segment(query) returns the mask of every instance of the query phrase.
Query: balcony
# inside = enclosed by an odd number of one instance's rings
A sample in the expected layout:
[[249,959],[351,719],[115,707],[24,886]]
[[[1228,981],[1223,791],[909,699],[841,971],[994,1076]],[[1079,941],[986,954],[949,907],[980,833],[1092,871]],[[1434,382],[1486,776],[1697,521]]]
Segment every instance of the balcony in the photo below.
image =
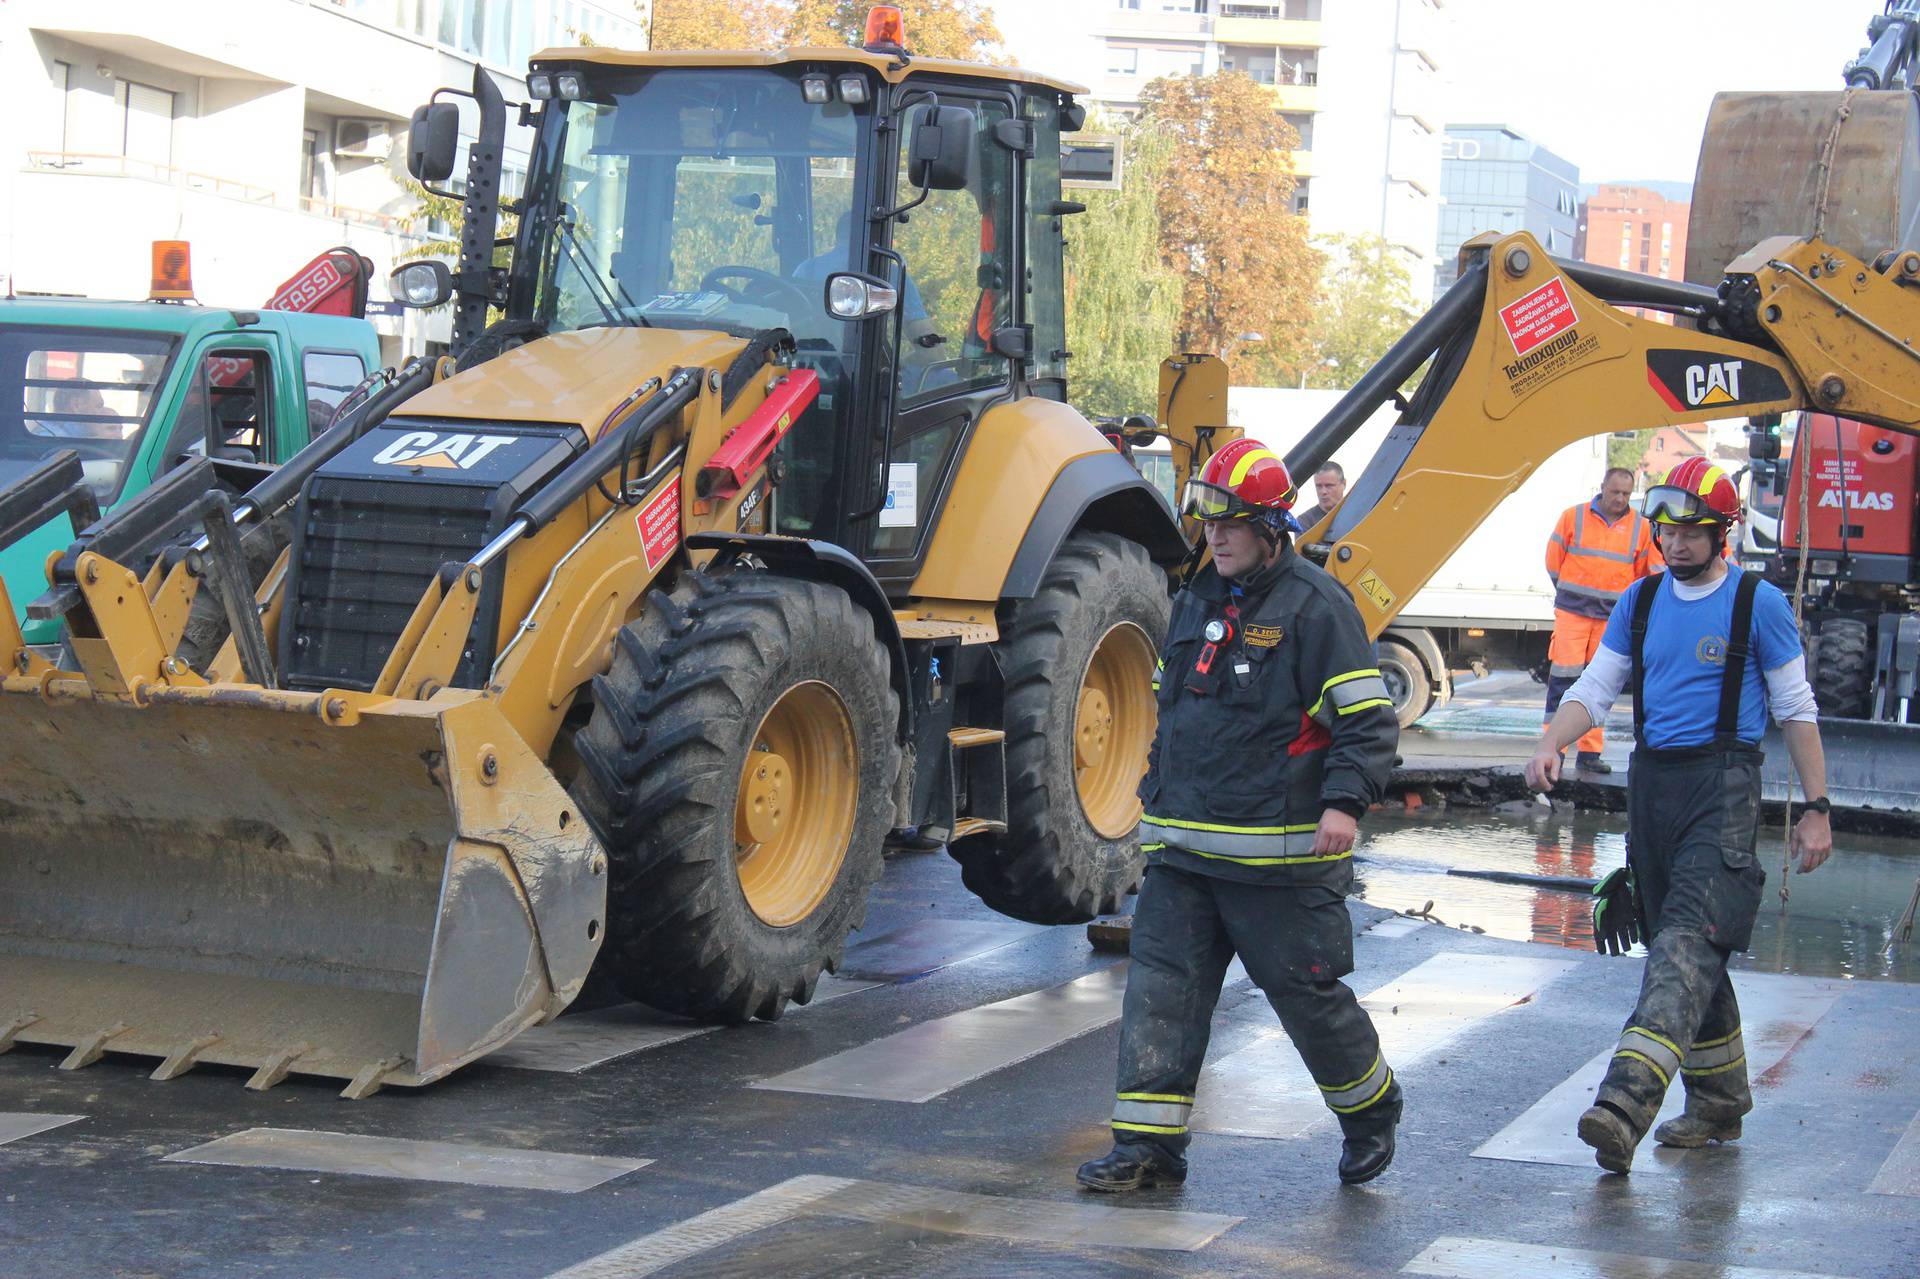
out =
[[1207,15],[1189,12],[1172,12],[1116,9],[1108,12],[1105,18],[1095,29],[1095,34],[1135,38],[1159,36],[1187,39],[1207,36],[1209,19]]
[[1316,75],[1304,72],[1299,78],[1304,83],[1288,83],[1284,80],[1271,86],[1274,109],[1290,112],[1316,112],[1320,110]]
[[1222,6],[1221,15],[1214,21],[1213,34],[1215,39],[1224,43],[1237,43],[1317,49],[1325,46],[1323,22],[1263,16],[1233,16],[1236,10],[1245,11],[1264,8],[1260,6],[1227,4]]
[[233,178],[180,168],[122,155],[31,151],[27,153],[28,171],[63,176],[138,180],[260,208],[291,210],[343,224],[363,227],[412,240],[422,238],[412,233],[400,215],[354,208],[308,197],[286,198],[270,189]]

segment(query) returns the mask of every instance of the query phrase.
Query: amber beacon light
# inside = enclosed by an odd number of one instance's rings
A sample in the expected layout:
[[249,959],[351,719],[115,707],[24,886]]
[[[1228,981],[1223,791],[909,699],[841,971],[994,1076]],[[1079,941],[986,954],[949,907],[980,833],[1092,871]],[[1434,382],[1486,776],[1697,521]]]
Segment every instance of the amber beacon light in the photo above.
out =
[[902,11],[898,6],[886,5],[876,5],[869,10],[866,19],[864,46],[870,50],[888,52],[905,52],[906,48],[904,21]]
[[157,240],[152,243],[150,296],[150,300],[187,301],[195,300],[191,276],[189,242],[176,240]]

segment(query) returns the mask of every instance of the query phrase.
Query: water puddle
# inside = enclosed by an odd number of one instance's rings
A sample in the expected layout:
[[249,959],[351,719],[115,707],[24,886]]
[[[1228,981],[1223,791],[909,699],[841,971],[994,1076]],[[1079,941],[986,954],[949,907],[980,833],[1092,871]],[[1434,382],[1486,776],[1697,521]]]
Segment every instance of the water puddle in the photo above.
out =
[[[1450,870],[1590,881],[1625,863],[1625,814],[1553,812],[1541,806],[1530,813],[1454,809],[1429,815],[1375,812],[1364,823],[1355,895],[1370,904],[1414,912],[1430,901],[1432,914],[1448,927],[1469,926],[1494,936],[1591,951],[1590,898],[1585,892],[1451,875]],[[1785,911],[1779,901],[1781,838],[1778,825],[1762,833],[1760,859],[1768,869],[1767,890],[1748,955],[1736,958],[1736,966],[1753,971],[1920,982],[1920,931],[1911,942],[1893,943],[1894,931],[1920,876],[1920,846],[1910,839],[1839,833],[1831,860],[1813,875],[1792,875]]]

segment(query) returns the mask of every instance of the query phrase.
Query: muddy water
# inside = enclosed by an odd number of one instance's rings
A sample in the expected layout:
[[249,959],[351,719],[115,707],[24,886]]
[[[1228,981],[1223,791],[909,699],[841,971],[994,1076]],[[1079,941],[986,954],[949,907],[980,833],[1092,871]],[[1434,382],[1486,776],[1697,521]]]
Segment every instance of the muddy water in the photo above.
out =
[[[1584,893],[1448,875],[1448,869],[1508,872],[1539,876],[1596,879],[1625,862],[1625,817],[1620,814],[1555,812],[1537,806],[1529,813],[1458,809],[1410,813],[1373,812],[1363,824],[1356,896],[1375,905],[1411,912],[1432,901],[1431,913],[1448,927],[1473,926],[1495,936],[1591,950],[1590,898]],[[1791,875],[1784,911],[1777,892],[1782,881],[1780,829],[1775,825],[1761,835],[1761,863],[1768,868],[1768,885],[1749,953],[1736,962],[1756,971],[1920,982],[1920,928],[1911,942],[1893,943],[1894,931],[1920,877],[1920,840],[1837,833],[1834,858],[1812,875]]]

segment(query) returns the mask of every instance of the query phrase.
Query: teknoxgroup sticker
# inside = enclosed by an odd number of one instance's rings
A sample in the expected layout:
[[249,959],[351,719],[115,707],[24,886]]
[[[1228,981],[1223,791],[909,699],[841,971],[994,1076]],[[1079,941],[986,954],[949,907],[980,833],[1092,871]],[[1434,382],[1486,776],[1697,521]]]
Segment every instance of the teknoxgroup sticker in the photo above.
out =
[[1771,402],[1787,399],[1790,393],[1782,374],[1767,364],[1744,358],[1718,358],[1696,351],[1651,348],[1647,355],[1649,384],[1669,408],[1676,412]]

